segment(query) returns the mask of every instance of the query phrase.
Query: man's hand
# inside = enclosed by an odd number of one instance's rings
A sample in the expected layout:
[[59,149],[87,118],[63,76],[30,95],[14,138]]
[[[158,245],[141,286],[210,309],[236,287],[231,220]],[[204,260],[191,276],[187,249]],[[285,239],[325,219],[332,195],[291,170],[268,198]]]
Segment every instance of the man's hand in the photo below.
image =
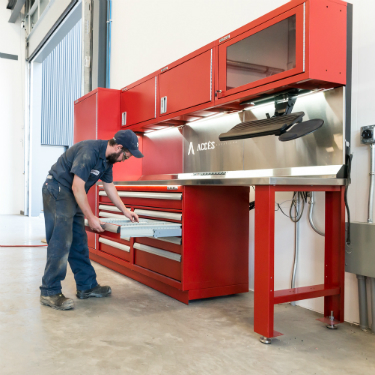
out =
[[107,183],[103,182],[103,186],[105,191],[106,192],[108,197],[114,204],[125,216],[126,217],[132,221],[130,222],[139,222],[139,220],[138,215],[134,212],[133,212],[126,208],[126,207],[119,196],[116,188],[113,183]]
[[92,230],[99,233],[104,232],[104,229],[100,225],[105,223],[101,222],[99,218],[95,216],[94,216],[90,219],[88,219],[88,222],[89,226],[91,229]]
[[133,222],[139,222],[139,218],[137,214],[136,213],[131,211],[127,209],[126,210],[124,213],[124,215],[128,218]]

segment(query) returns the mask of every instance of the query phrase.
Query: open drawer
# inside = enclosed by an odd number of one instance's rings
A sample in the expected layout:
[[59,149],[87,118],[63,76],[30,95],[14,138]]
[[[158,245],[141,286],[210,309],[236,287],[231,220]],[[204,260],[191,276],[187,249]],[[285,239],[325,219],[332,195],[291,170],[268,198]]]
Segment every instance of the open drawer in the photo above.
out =
[[[120,233],[120,238],[139,237],[152,237],[156,238],[163,237],[174,237],[182,235],[182,229],[180,223],[167,222],[147,219],[141,219],[139,223],[131,221],[125,217],[122,218],[112,217],[101,218],[102,223],[104,221],[103,230],[115,233]],[[85,225],[88,226],[88,222],[86,218]]]

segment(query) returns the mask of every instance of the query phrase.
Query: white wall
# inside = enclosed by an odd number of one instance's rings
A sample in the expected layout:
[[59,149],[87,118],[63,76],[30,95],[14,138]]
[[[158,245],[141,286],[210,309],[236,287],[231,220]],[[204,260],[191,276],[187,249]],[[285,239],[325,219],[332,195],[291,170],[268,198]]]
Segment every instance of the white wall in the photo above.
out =
[[0,58],[0,130],[1,134],[0,141],[0,157],[2,168],[0,190],[0,214],[19,214],[24,208],[24,94],[24,71],[25,67],[24,60],[24,33],[20,26],[19,21],[14,24],[7,23],[12,11],[6,9],[7,0],[0,0],[0,52],[19,56],[17,60],[11,60]]
[[[255,19],[288,1],[284,0],[269,0],[265,1],[251,0],[162,0],[158,1],[142,0],[113,0],[111,88],[121,88],[210,42]],[[359,128],[364,125],[375,124],[375,113],[373,109],[375,98],[373,92],[375,84],[375,25],[372,18],[375,13],[375,2],[371,0],[353,0],[354,6],[353,85],[352,150],[354,154],[352,184],[349,193],[349,201],[353,221],[366,221],[367,214],[366,209],[368,190],[369,149],[359,144]],[[311,285],[323,283],[324,239],[314,232],[307,222],[307,209],[300,225],[301,244],[300,249],[300,263],[297,275],[297,286]],[[277,267],[275,271],[276,289],[289,288],[293,261],[294,225],[278,211],[276,217],[276,227],[275,254]],[[345,312],[347,321],[358,322],[357,280],[353,274],[346,274]],[[318,228],[324,228],[324,194],[316,194],[317,207],[314,217]],[[303,301],[299,305],[321,312],[323,311],[323,300],[319,299]],[[250,213],[250,259],[253,253],[253,213]],[[290,193],[277,194],[277,201],[282,202],[291,198]],[[253,285],[253,274],[251,270],[250,285]],[[289,202],[283,205],[287,210]],[[254,264],[250,261],[250,270]]]

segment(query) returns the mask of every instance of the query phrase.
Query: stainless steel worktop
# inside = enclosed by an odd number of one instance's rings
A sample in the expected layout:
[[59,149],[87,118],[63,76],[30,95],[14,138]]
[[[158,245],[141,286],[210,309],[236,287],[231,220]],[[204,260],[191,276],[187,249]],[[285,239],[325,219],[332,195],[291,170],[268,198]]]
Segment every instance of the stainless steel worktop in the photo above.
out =
[[124,185],[128,186],[157,185],[215,185],[238,186],[271,185],[289,185],[330,186],[328,185],[335,186],[345,185],[346,180],[341,178],[315,176],[311,177],[254,177],[246,176],[245,171],[238,171],[234,172],[218,172],[204,174],[200,173],[188,173],[176,174],[143,176],[137,180],[129,181],[117,181],[113,183],[119,186]]

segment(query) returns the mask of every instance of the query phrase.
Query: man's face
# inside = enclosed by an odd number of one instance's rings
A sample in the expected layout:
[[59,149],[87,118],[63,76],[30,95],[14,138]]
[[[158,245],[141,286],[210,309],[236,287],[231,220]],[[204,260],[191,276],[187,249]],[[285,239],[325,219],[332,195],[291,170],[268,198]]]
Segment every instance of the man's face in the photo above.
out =
[[114,152],[107,157],[107,161],[111,164],[114,164],[129,159],[132,155],[128,150],[124,149],[123,149],[121,145],[117,145],[116,147],[117,151]]

